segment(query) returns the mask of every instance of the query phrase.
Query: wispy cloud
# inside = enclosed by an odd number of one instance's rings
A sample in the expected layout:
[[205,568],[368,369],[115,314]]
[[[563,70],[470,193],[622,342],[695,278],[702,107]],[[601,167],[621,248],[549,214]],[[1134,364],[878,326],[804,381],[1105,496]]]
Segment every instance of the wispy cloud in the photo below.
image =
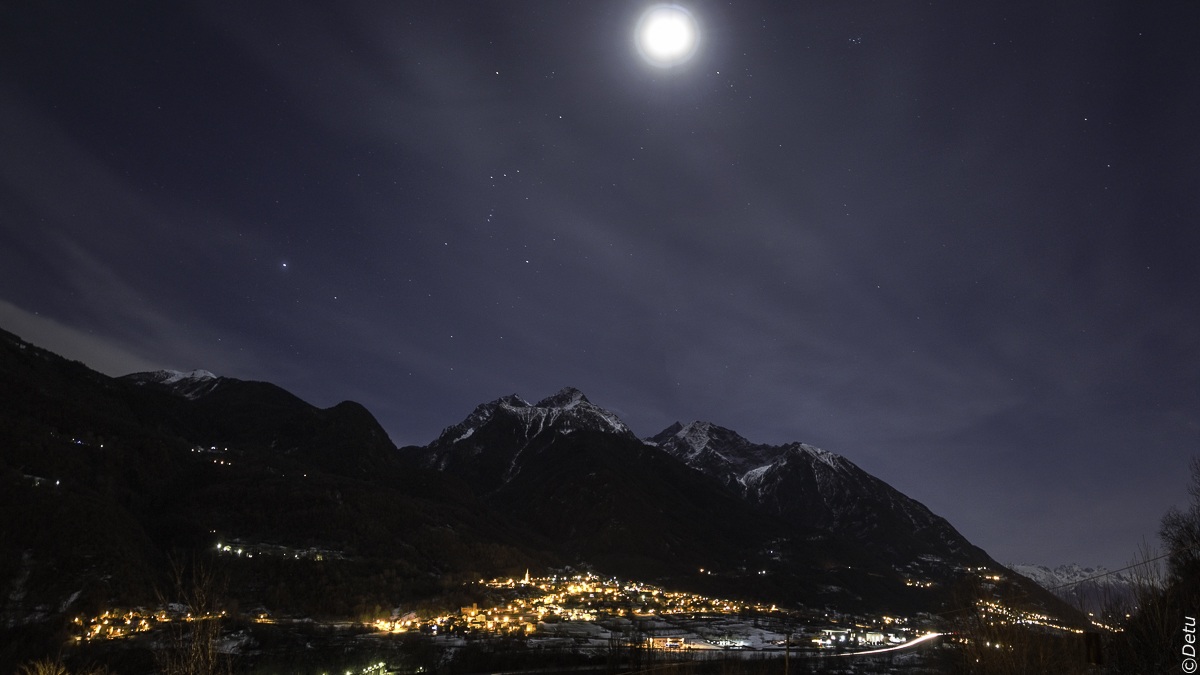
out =
[[82,362],[95,370],[113,376],[117,376],[133,372],[153,370],[163,367],[160,363],[146,359],[110,338],[81,330],[0,299],[0,326],[17,335],[26,341],[70,359]]

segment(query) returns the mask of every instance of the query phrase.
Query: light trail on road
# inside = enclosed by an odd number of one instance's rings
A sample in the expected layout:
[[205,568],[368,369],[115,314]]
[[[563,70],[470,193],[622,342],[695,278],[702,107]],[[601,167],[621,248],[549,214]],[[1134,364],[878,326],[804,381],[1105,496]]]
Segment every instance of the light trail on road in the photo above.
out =
[[851,652],[834,654],[829,656],[847,657],[877,654],[907,649],[942,635],[942,633],[932,632],[934,633],[928,633],[915,639],[896,646],[872,650]]

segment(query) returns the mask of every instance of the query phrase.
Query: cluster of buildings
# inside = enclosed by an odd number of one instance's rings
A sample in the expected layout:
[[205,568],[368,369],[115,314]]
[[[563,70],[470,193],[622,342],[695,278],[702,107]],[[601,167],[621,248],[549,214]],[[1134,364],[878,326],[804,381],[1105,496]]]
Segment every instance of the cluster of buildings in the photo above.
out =
[[225,555],[248,558],[261,557],[275,557],[287,559],[320,561],[341,559],[345,558],[344,552],[314,547],[301,548],[265,543],[248,543],[235,539],[228,542],[217,542],[215,549],[218,555]]
[[[990,626],[1032,626],[1067,633],[1080,634],[1086,632],[1079,628],[1066,626],[1050,616],[1038,612],[1022,610],[1010,607],[995,599],[978,599],[975,605],[981,619]],[[976,574],[987,588],[994,588],[994,584],[1006,579],[1004,575],[985,567],[975,568],[966,568],[966,572]],[[1093,623],[1099,627],[1111,630],[1112,629],[1097,622],[1093,618]]]
[[865,647],[875,647],[902,644],[908,641],[909,637],[906,631],[888,630],[876,626],[862,625],[863,626],[821,628],[817,635],[811,638],[811,642],[819,648],[835,649]]
[[976,606],[982,618],[990,625],[1013,625],[1036,626],[1058,631],[1080,634],[1086,632],[1081,629],[1062,625],[1049,616],[1039,613],[1019,610],[1006,606],[997,601],[981,599],[977,601]]
[[[705,597],[694,594],[668,591],[649,585],[588,574],[531,578],[528,573],[521,579],[480,580],[479,585],[502,598],[491,606],[481,607],[477,604],[461,608],[457,614],[420,618],[412,614],[376,621],[376,628],[390,632],[422,631],[433,634],[460,634],[472,632],[499,634],[532,634],[538,631],[553,633],[559,624],[583,622],[622,622],[631,626],[631,621],[686,614],[735,614],[746,610],[777,611],[775,607],[767,607]],[[665,646],[682,646],[682,640],[661,640]]]
[[125,638],[140,633],[148,632],[173,621],[182,621],[186,622],[218,619],[226,616],[225,612],[215,615],[194,616],[180,605],[170,605],[167,609],[150,610],[143,608],[121,609],[110,609],[92,617],[77,616],[72,621],[74,642],[88,642],[96,640],[109,640]]
[[169,620],[165,612],[152,613],[147,610],[139,608],[127,610],[108,610],[99,615],[88,618],[78,616],[72,622],[74,632],[73,639],[77,642],[81,642],[104,639],[117,639],[137,633],[149,631],[158,624]]
[[[843,616],[799,618],[772,605],[740,602],[669,590],[642,583],[601,577],[591,574],[533,577],[527,572],[523,578],[480,580],[476,589],[488,600],[436,615],[394,612],[389,618],[376,620],[373,628],[388,634],[413,633],[445,640],[461,640],[473,637],[519,636],[534,640],[556,641],[580,648],[610,649],[616,644],[664,650],[853,650],[902,645],[920,634],[905,618],[885,616],[868,618]],[[211,619],[220,617],[193,617],[182,607],[172,606],[162,610],[110,610],[92,618],[76,617],[76,641],[119,638],[152,630],[167,622]],[[216,545],[219,554],[249,557],[268,555],[319,560],[335,552],[313,549],[300,550],[267,544],[249,545],[235,541]],[[1048,617],[1013,611],[993,602],[981,601],[978,610],[991,621],[1051,626]],[[251,620],[261,623],[274,623],[269,614],[261,612]]]
[[720,599],[588,574],[531,578],[527,572],[523,579],[480,580],[479,586],[496,599],[482,608],[477,602],[456,612],[422,618],[412,613],[375,621],[376,629],[390,633],[417,632],[447,640],[458,640],[473,636],[526,636],[531,639],[569,644],[576,648],[612,649],[615,644],[639,646],[660,650],[732,650],[841,649],[902,644],[916,635],[903,618],[881,617],[877,620],[826,624],[826,629],[796,620],[775,606]]

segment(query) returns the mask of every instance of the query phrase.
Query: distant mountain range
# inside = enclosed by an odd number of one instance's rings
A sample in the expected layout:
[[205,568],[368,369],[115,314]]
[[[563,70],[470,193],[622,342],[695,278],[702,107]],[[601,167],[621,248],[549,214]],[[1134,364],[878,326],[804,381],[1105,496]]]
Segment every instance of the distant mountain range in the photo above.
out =
[[[0,557],[1,617],[9,626],[63,616],[79,607],[152,599],[169,555],[216,550],[216,543],[233,541],[260,557],[230,561],[231,589],[242,603],[284,613],[351,616],[451,592],[464,580],[567,565],[698,591],[792,605],[857,610],[946,612],[986,569],[987,587],[1046,611],[1071,613],[1065,605],[1026,578],[1008,572],[940,517],[841,456],[803,444],[762,445],[709,422],[677,424],[641,440],[616,416],[571,387],[532,404],[513,394],[482,404],[427,445],[396,448],[368,410],[350,401],[322,410],[269,383],[243,381],[202,371],[140,373],[113,379],[0,332]],[[325,562],[301,558],[298,551],[328,551]],[[287,560],[268,552],[297,552]]]
[[1111,572],[1103,567],[1087,567],[1076,564],[1069,564],[1051,568],[1042,565],[1014,564],[1007,566],[1012,570],[1035,582],[1074,606],[1097,615],[1107,610],[1123,606],[1131,607],[1135,605],[1138,592],[1158,587],[1163,581],[1161,574],[1155,575],[1152,569],[1136,568]]

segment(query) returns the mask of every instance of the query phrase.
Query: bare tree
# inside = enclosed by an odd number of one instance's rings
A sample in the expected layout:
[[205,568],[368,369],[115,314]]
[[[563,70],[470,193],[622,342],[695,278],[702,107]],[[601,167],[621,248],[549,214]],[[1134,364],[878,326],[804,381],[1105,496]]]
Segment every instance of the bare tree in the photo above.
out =
[[[1178,667],[1178,641],[1183,619],[1187,611],[1200,607],[1200,456],[1191,460],[1190,504],[1184,511],[1174,507],[1166,513],[1161,521],[1160,536],[1166,554],[1159,555],[1143,545],[1136,568],[1133,607],[1126,611],[1121,631],[1111,639],[1109,652],[1112,672],[1121,673],[1160,673]],[[1164,558],[1166,562],[1165,572],[1159,561]]]
[[[958,650],[959,659],[952,672],[976,675],[1018,675],[1052,673],[1063,675],[1081,674],[1089,672],[1083,636],[1058,630],[1015,623],[1005,617],[987,611],[986,602],[996,599],[991,590],[986,589],[977,578],[964,581],[955,591],[954,634],[960,644]],[[1016,606],[1013,598],[1006,598],[1002,605]]]
[[41,659],[24,664],[18,671],[18,675],[71,675],[66,667],[61,661],[50,659]]
[[1164,516],[1161,523],[1160,536],[1168,554],[1169,585],[1181,607],[1195,608],[1200,605],[1200,457],[1193,457],[1190,463],[1191,479],[1188,491],[1192,499],[1186,510],[1172,508]]
[[107,669],[101,668],[90,668],[78,671],[73,674],[62,662],[56,659],[40,659],[22,665],[17,672],[18,675],[108,675]]
[[1116,603],[1104,613],[1105,619],[1112,618],[1121,629],[1110,637],[1108,653],[1108,665],[1114,673],[1149,673],[1166,672],[1171,664],[1169,649],[1173,633],[1177,627],[1177,617],[1173,615],[1166,594],[1166,577],[1160,562],[1162,556],[1148,545],[1143,544],[1132,566],[1133,576],[1132,598],[1125,603]]
[[186,616],[173,618],[166,629],[166,646],[158,652],[158,659],[163,675],[224,675],[232,673],[231,659],[218,650],[224,614],[225,579],[208,565],[198,559],[186,564],[173,557],[170,562],[173,589],[171,597],[160,597],[164,605],[181,605],[186,608]]

